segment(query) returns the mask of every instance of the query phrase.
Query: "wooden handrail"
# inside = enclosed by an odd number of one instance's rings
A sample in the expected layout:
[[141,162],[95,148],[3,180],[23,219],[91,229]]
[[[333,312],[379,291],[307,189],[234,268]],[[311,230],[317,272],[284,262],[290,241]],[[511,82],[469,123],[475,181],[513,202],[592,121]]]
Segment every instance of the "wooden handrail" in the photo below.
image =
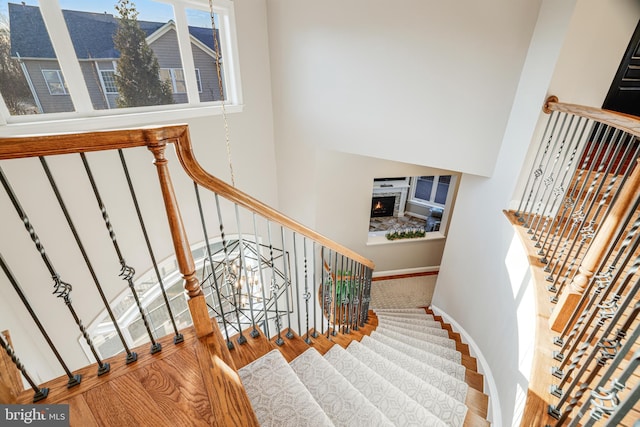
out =
[[579,105],[562,103],[558,102],[558,98],[554,96],[549,96],[544,104],[543,111],[548,114],[554,111],[572,114],[590,119],[622,130],[640,138],[640,117],[597,108]]
[[239,205],[272,221],[280,224],[332,250],[350,258],[374,270],[375,265],[372,261],[303,225],[205,171],[196,159],[193,152],[187,125],[171,125],[160,127],[145,127],[134,129],[65,134],[25,136],[0,138],[0,160],[9,159],[76,153],[147,146],[161,140],[174,143],[179,160],[189,177],[202,186]]
[[200,165],[194,156],[187,127],[183,126],[184,133],[174,141],[178,158],[189,177],[202,186],[237,204],[274,222],[278,223],[299,234],[307,237],[332,250],[350,258],[372,269],[376,268],[375,264],[370,260],[301,224],[254,198],[208,173]]

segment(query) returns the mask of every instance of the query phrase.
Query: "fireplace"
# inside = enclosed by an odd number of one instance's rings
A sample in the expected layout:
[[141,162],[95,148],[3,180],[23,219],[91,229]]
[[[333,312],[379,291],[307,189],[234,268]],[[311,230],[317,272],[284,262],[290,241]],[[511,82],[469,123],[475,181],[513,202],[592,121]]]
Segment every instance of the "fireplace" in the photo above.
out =
[[396,196],[381,196],[372,198],[371,213],[370,217],[378,217],[393,216],[394,212],[395,202]]

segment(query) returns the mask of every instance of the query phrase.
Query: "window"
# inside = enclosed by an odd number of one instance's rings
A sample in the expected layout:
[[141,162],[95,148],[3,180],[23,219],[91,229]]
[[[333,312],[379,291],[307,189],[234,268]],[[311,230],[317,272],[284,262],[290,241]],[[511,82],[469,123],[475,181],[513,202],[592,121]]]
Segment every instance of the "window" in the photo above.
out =
[[115,70],[100,70],[100,73],[105,93],[114,94],[118,92],[115,80]]
[[[156,62],[155,71],[145,79],[132,79],[153,86],[166,80],[170,83],[171,91],[165,89],[162,94],[134,102],[125,102],[127,96],[135,96],[136,89],[127,94],[116,82],[126,64],[120,59],[123,54],[114,41],[114,36],[120,27],[118,12],[114,7],[118,0],[95,0],[88,2],[73,0],[60,0],[56,2],[0,0],[0,13],[6,11],[8,24],[0,30],[0,47],[6,48],[12,63],[12,84],[0,84],[0,123],[44,122],[47,113],[76,113],[68,116],[58,114],[56,118],[85,118],[154,111],[154,115],[147,115],[149,124],[164,116],[175,118],[176,111],[184,109],[184,115],[200,114],[192,107],[202,107],[202,115],[221,113],[220,101],[224,99],[227,112],[241,111],[240,74],[235,36],[233,3],[226,0],[213,0],[213,19],[207,1],[151,0],[135,2],[138,17],[135,21],[146,37],[141,43],[146,45],[151,55],[137,55],[130,63],[139,64],[144,57]],[[141,124],[140,120],[121,117],[112,119],[114,124]],[[129,67],[135,70],[148,69],[143,65]],[[20,91],[12,90],[19,85]]]
[[199,94],[200,93],[202,93],[202,86],[200,74],[200,70],[197,68],[195,69],[196,73],[196,77],[198,89]]
[[412,180],[410,201],[420,203],[442,207],[446,204],[448,192],[451,181],[451,175],[442,175],[438,176],[424,176],[414,177]]
[[64,95],[68,94],[66,84],[60,70],[41,70],[48,89],[50,95]]
[[[177,94],[182,93],[186,93],[186,88],[183,69],[178,68],[161,68],[160,71],[160,79],[163,81],[169,82],[172,88],[172,93]],[[202,86],[200,78],[200,70],[196,68],[195,70],[196,74],[196,79],[198,91],[200,94],[202,91]]]

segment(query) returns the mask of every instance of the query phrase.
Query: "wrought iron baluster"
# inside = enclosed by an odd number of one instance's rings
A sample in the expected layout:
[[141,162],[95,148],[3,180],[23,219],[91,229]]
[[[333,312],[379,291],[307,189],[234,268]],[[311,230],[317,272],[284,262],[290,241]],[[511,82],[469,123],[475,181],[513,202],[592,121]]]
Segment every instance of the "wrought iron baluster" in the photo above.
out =
[[338,308],[341,302],[339,290],[341,284],[340,275],[340,270],[338,267],[338,254],[339,253],[335,252],[334,264],[334,268],[331,269],[334,271],[333,288],[333,320],[332,335],[336,336],[338,332],[336,330],[336,324],[339,331],[339,320],[338,316],[339,310]]
[[[238,236],[240,245],[240,255],[241,263],[244,269],[245,283],[247,290],[250,313],[252,328],[250,335],[253,339],[259,336],[259,332],[256,328],[256,324],[253,305],[254,301],[253,290],[253,282],[250,283],[250,274],[247,266],[246,257],[244,252],[245,246],[240,219],[238,204],[234,204],[236,216],[236,221],[238,229]],[[256,251],[257,263],[261,263],[260,253]],[[254,240],[257,240],[257,236],[254,234]]]
[[14,350],[9,344],[9,343],[5,341],[4,336],[0,333],[0,346],[5,350],[7,354],[25,379],[29,384],[34,391],[34,395],[32,401],[34,403],[40,401],[44,399],[48,396],[49,390],[48,388],[40,388],[31,378],[23,364],[21,363]]
[[347,334],[353,329],[353,311],[355,291],[355,286],[357,278],[355,266],[355,261],[351,259],[349,261],[350,276],[349,289],[348,317],[347,326]]
[[[539,205],[542,209],[538,220],[532,234],[532,240],[537,241],[541,237],[548,224],[550,212],[548,210],[550,199],[554,196],[555,192],[554,186],[557,180],[556,173],[559,174],[562,167],[561,157],[564,152],[564,158],[566,158],[566,153],[565,148],[567,141],[567,137],[572,127],[573,122],[576,116],[572,115],[565,129],[564,122],[560,132],[560,143],[556,150],[553,160],[549,162],[551,169],[548,175],[544,178],[543,182],[546,188],[540,198]],[[539,240],[535,247],[540,247]],[[544,224],[541,230],[540,228],[541,224]],[[530,229],[534,226],[532,223]],[[546,202],[544,200],[546,195]]]
[[[16,292],[41,333],[43,337],[51,349],[54,355],[60,364],[68,378],[67,388],[80,384],[82,376],[80,375],[73,375],[56,348],[41,322],[37,316],[15,277],[0,253],[0,266]],[[102,362],[95,352],[92,344],[89,338],[88,344],[93,351],[100,368],[102,367]],[[70,285],[61,283],[58,277],[53,279],[56,283],[55,287],[67,285],[70,290]],[[108,364],[107,364],[105,373],[108,370]],[[101,373],[100,369],[99,370],[99,376]]]
[[309,312],[309,302],[312,296],[309,290],[308,264],[307,249],[307,241],[306,237],[303,237],[303,251],[304,273],[304,292],[303,296],[305,303],[305,327],[306,335],[305,342],[310,345],[311,343],[310,335]]
[[271,269],[271,283],[270,288],[274,301],[276,315],[275,318],[275,324],[277,331],[277,338],[275,342],[278,346],[282,346],[284,342],[281,335],[281,325],[280,312],[278,306],[279,292],[279,286],[277,282],[276,275],[275,263],[273,245],[271,231],[271,222],[267,220],[267,228],[269,244],[269,255],[270,259],[269,261]]
[[[636,234],[640,227],[640,216],[639,214],[610,265],[608,269],[611,272],[617,268],[615,275],[609,279],[610,273],[605,272],[600,276],[602,283],[598,285],[596,289],[598,294],[603,291],[603,294],[599,298],[600,305],[604,305],[612,289],[609,285],[611,283],[617,283],[624,271],[624,267],[628,264],[636,251],[640,246],[640,237]],[[561,361],[564,357],[563,353],[571,343],[571,339],[575,336],[574,343],[567,356],[572,354],[582,340],[587,331],[586,327],[579,330],[579,324],[574,327],[575,332],[563,343],[563,347],[561,351],[563,358],[555,357]],[[632,278],[632,274],[628,273],[616,292],[618,299],[622,291],[627,285]],[[588,326],[593,322],[598,313],[597,311],[593,311],[588,319],[585,323]],[[563,362],[559,369],[561,374],[568,360],[568,357],[563,360]],[[635,260],[631,271],[638,268],[640,257]],[[584,310],[589,310],[594,303],[599,300],[591,299],[589,304]],[[635,202],[634,211],[640,206],[640,199]],[[556,339],[556,342],[562,342],[564,335]],[[611,245],[609,252],[609,256],[616,245]],[[623,256],[626,258],[622,261]],[[585,313],[583,320],[587,314]],[[556,373],[556,376],[561,376]],[[632,245],[629,244],[633,241]]]
[[[271,339],[268,322],[267,305],[267,299],[265,287],[265,282],[264,278],[262,256],[259,243],[256,237],[255,245],[258,262],[258,269],[260,281],[260,285],[262,294],[262,299],[264,319],[264,326],[265,330],[263,331],[269,340]],[[254,235],[257,236],[259,235],[257,226],[256,213],[253,214]]]
[[359,330],[361,322],[361,312],[363,280],[363,265],[358,262],[357,265],[357,273],[356,288],[354,304],[354,317],[353,330]]
[[[608,289],[609,283],[616,283],[623,272],[624,268],[616,268],[620,263],[626,253],[626,260],[621,264],[626,265],[633,254],[640,244],[637,238],[629,251],[628,249],[637,233],[640,228],[640,214],[634,222],[617,251],[615,256],[604,273],[594,275],[594,280],[596,284],[594,292],[596,295],[590,298],[590,293],[594,283],[590,283],[587,291],[583,294],[577,307],[582,307],[585,300],[589,298],[589,302],[584,311],[584,318],[602,290]],[[570,338],[565,344],[564,339],[568,330],[575,320],[579,310],[576,310],[573,314],[559,337],[554,340],[565,347],[570,342]],[[618,242],[623,233],[619,233],[609,247],[608,252],[604,258],[598,271],[604,270],[607,261],[613,252],[618,246]],[[632,212],[635,212],[640,206],[640,200],[636,200],[633,207]],[[573,328],[574,332],[582,322],[578,322]],[[612,273],[617,270],[615,277]],[[576,334],[573,332],[570,337]]]
[[[605,200],[608,195],[607,191],[600,197],[600,201],[596,209],[595,213],[591,214],[596,201],[601,193],[602,188],[604,185],[606,176],[610,173],[613,162],[609,162],[606,169],[602,174],[602,180],[600,180],[597,188],[594,192],[588,209],[585,214],[585,218],[591,217],[590,221],[580,231],[582,237],[573,259],[567,273],[571,272],[575,265],[579,264],[578,260],[578,256],[586,245],[586,250],[588,250],[602,223],[594,227],[599,214],[604,206]],[[619,138],[612,156],[615,158],[618,154],[621,147],[621,138]],[[558,292],[561,292],[568,280],[564,280],[557,289]],[[609,154],[609,147],[602,161],[607,158]],[[607,209],[611,209],[613,205],[611,203]],[[619,131],[614,132],[614,138]],[[613,187],[613,182],[611,184],[609,190]],[[565,274],[565,278],[568,279],[568,274]],[[612,180],[615,181],[615,174]]]
[[[324,259],[324,254],[323,257],[323,265],[322,269],[324,277],[323,283],[324,293],[324,302],[325,306],[324,313],[326,313],[327,321],[326,337],[329,338],[331,333],[331,325],[333,293],[334,286],[333,285],[333,278],[330,265],[330,261],[332,256],[332,250],[329,248],[328,253],[329,264]],[[323,254],[325,248],[323,245]]]
[[184,342],[184,336],[178,331],[174,314],[173,314],[163,280],[158,267],[154,252],[152,248],[146,227],[138,201],[138,200],[129,171],[127,163],[122,149],[118,149],[118,151],[123,169],[134,205],[149,254],[164,301],[174,332],[174,344],[176,344]]
[[[220,293],[220,287],[217,278],[215,266],[211,251],[210,242],[205,219],[204,212],[200,195],[199,188],[196,182],[194,182],[194,189],[203,232],[207,254],[207,258],[211,269],[211,277],[213,281],[213,289],[217,296],[220,309],[220,317],[222,320],[223,329],[228,349],[233,349],[233,344],[229,336],[226,317],[224,311],[223,300]],[[203,263],[203,271],[206,267],[206,263]],[[212,307],[214,311],[216,310]]]
[[[542,205],[542,200],[549,186],[553,181],[553,175],[547,176],[549,166],[552,162],[551,159],[557,149],[558,143],[562,140],[561,135],[569,115],[563,113],[563,119],[557,134],[553,139],[552,145],[548,151],[549,156],[546,160],[535,172],[541,179],[537,187],[534,195],[532,208],[526,221],[528,225],[527,233],[532,235],[532,240],[535,240],[535,237],[533,228],[535,223],[539,221],[540,209]],[[551,182],[549,179],[551,176]]]
[[232,271],[229,258],[228,243],[225,235],[223,221],[218,194],[214,193],[215,202],[217,211],[221,239],[223,247],[224,259],[224,266],[223,275],[225,283],[231,290],[230,292],[232,296],[235,316],[238,325],[239,335],[236,341],[241,345],[246,343],[246,338],[243,333],[239,315],[239,307],[235,292],[235,283],[238,278]]
[[[558,200],[563,200],[568,186],[566,182],[567,178],[570,178],[570,173],[573,169],[574,159],[583,140],[583,136],[586,128],[587,120],[581,128],[580,135],[576,138],[577,133],[584,118],[579,118],[570,141],[574,142],[573,147],[570,152],[568,161],[566,157],[569,151],[565,152],[565,156],[562,163],[565,165],[563,174],[558,187],[555,188],[552,193],[554,197],[553,202],[549,210],[554,213],[556,204]],[[539,255],[543,255],[543,259],[545,259],[556,237],[562,223],[563,212],[558,212],[554,217],[549,227],[549,231],[545,236],[543,243],[537,242],[540,248]],[[551,237],[551,243],[548,242],[549,237]],[[553,228],[554,232],[550,233]],[[548,262],[542,261],[546,264]],[[546,254],[545,247],[547,248]],[[554,223],[556,225],[554,229]]]
[[[59,296],[62,292],[66,291],[67,296],[71,290],[71,285],[61,281],[60,276],[51,262],[35,230],[8,181],[1,167],[0,169],[0,180],[16,211],[23,224],[42,259],[54,282],[54,294],[60,290]],[[63,362],[61,358],[58,358],[64,369],[69,379],[68,387],[74,386],[80,383],[81,379],[80,375],[73,376],[69,370]],[[66,298],[65,303],[73,316],[77,320],[70,298]],[[76,321],[77,325],[80,329],[86,340],[88,336],[81,322]],[[90,339],[86,342],[93,348]],[[58,353],[54,350],[54,354]]]
[[[561,251],[558,257],[552,257],[555,261],[554,266],[545,268],[545,271],[550,273],[549,277],[552,277],[559,265],[558,277],[554,280],[550,290],[554,291],[562,271],[564,270],[577,241],[578,236],[581,232],[583,223],[588,216],[588,206],[592,205],[595,198],[595,194],[593,190],[595,187],[595,183],[599,178],[603,163],[599,163],[596,170],[596,161],[600,156],[604,144],[596,144],[595,141],[592,145],[596,150],[589,170],[585,177],[584,183],[576,200],[582,200],[577,209],[573,209],[571,215],[572,224],[569,232],[565,238]],[[596,133],[596,140],[604,129],[604,138],[608,138],[611,127],[598,125]],[[572,267],[575,260],[574,258],[571,265],[565,272],[565,279]],[[593,172],[595,177],[590,182],[588,182]],[[568,252],[566,249],[569,242],[571,242]]]
[[283,267],[285,290],[284,294],[285,294],[287,325],[287,332],[285,335],[288,339],[292,339],[294,335],[291,328],[291,309],[289,300],[291,291],[292,281],[290,277],[290,266],[288,253],[286,250],[284,227],[281,224],[280,228],[283,254]]
[[[626,415],[637,406],[637,404],[640,399],[640,383],[637,383],[631,392],[627,395],[625,400],[621,402],[619,398],[618,393],[625,388],[627,380],[635,371],[640,363],[640,355],[637,351],[628,367],[625,370],[620,378],[612,380],[612,386],[603,393],[609,401],[615,404],[610,406],[594,403],[594,405],[597,405],[591,413],[591,420],[597,421],[605,414],[609,415],[608,424],[614,426],[620,425]],[[602,393],[597,399],[603,399]],[[592,393],[592,399],[596,398]],[[593,425],[588,423],[587,425]]]
[[[636,305],[624,324],[618,330],[613,339],[607,338],[618,323],[628,306],[633,302],[640,287],[640,279],[638,279],[633,287],[624,299],[623,303],[617,306],[617,299],[613,300],[611,305],[602,309],[609,311],[603,315],[585,343],[584,354],[589,344],[598,336],[599,329],[605,326],[605,321],[609,319],[608,326],[603,332],[600,339],[589,355],[583,362],[582,366],[565,392],[561,390],[562,382],[558,387],[556,395],[562,395],[557,405],[549,407],[549,413],[560,420],[556,426],[560,426],[578,403],[581,397],[595,379],[601,368],[605,366],[607,362],[615,357],[628,330],[640,312],[640,303]],[[587,380],[580,382],[582,378],[599,351],[600,355],[597,360],[597,366],[593,368]],[[579,388],[567,407],[563,411],[562,407],[567,401],[575,387]],[[568,371],[565,375],[567,379],[572,371]]]
[[[292,232],[293,239],[294,267],[295,286],[296,294],[296,302],[295,309],[297,313],[298,329],[298,333],[302,336],[301,312],[300,301],[300,293],[299,258],[297,247],[296,236],[296,232]],[[308,325],[304,333],[307,337],[305,340],[308,339]],[[306,256],[303,259],[305,270],[306,268],[306,261],[307,263]],[[305,311],[308,321],[308,305]],[[308,290],[305,287],[305,292],[303,293],[303,297]],[[306,255],[306,248],[304,248],[305,252]],[[293,284],[293,278],[292,281]]]
[[[519,222],[523,223],[523,227],[528,227],[529,211],[529,204],[533,198],[534,190],[537,184],[538,180],[542,174],[542,166],[552,141],[554,132],[561,114],[553,111],[550,118],[547,122],[543,136],[548,135],[546,139],[546,144],[540,144],[532,169],[532,173],[528,176],[524,192],[525,194],[531,182],[531,186],[523,207],[524,195],[523,196],[516,212],[516,216],[519,217]],[[548,134],[550,124],[553,120],[553,125],[550,133]],[[530,180],[533,176],[533,181]]]
[[[562,212],[561,217],[564,221],[560,232],[551,256],[545,255],[549,260],[544,270],[546,272],[552,272],[546,277],[546,281],[554,282],[554,284],[549,287],[550,291],[554,292],[555,281],[553,279],[553,273],[550,265],[552,260],[556,260],[556,254],[560,248],[560,254],[557,258],[561,258],[568,245],[568,238],[562,238],[562,236],[567,236],[567,228],[569,224],[572,224],[568,235],[572,235],[576,222],[569,220],[574,217],[574,213],[578,205],[577,203],[586,189],[587,181],[585,174],[585,170],[589,164],[589,160],[596,145],[592,144],[588,149],[587,153],[584,153],[582,165],[578,170],[577,176],[571,188],[571,193],[565,199],[563,205],[564,208]],[[558,263],[554,262],[554,271]]]
[[368,314],[369,304],[371,300],[370,293],[371,295],[372,268],[366,267],[365,270],[365,284],[363,300],[363,305],[362,310],[363,316],[362,327],[368,320]]
[[[150,340],[151,344],[150,353],[153,354],[159,352],[162,348],[160,343],[156,342],[155,338],[152,333],[147,318],[136,291],[133,279],[135,272],[134,268],[128,265],[125,260],[119,246],[114,229],[96,184],[94,177],[87,159],[85,153],[80,153],[81,158],[99,208],[117,256],[119,260],[121,267],[119,275],[122,279],[126,281],[131,292]],[[132,361],[137,360],[137,354],[127,349],[127,357],[133,359]]]
[[[632,349],[640,335],[640,327],[637,327],[628,338],[614,359],[593,389],[592,398],[585,401],[578,411],[577,416],[573,418],[569,427],[578,427],[580,420],[586,415],[589,408],[594,403],[595,394],[599,390],[603,389],[607,382],[611,380],[612,384],[615,381],[623,384],[627,381],[624,375],[617,379],[612,379],[613,375]],[[626,368],[625,372],[634,372],[640,362],[639,355],[640,350],[636,352]],[[595,419],[591,418],[587,423],[583,424],[583,427],[592,425]]]
[[[314,301],[313,308],[313,331],[311,335],[314,339],[318,337],[317,324],[317,305],[322,304],[323,298],[322,294],[320,295],[318,301],[318,294],[316,286],[316,275],[318,262],[317,264],[316,259],[317,261],[316,252],[317,254],[316,246],[316,242],[312,240],[312,273],[311,277],[312,283],[312,296]],[[320,272],[321,276],[322,281],[322,268]],[[305,275],[305,281],[307,278]],[[306,269],[306,262],[305,267]]]

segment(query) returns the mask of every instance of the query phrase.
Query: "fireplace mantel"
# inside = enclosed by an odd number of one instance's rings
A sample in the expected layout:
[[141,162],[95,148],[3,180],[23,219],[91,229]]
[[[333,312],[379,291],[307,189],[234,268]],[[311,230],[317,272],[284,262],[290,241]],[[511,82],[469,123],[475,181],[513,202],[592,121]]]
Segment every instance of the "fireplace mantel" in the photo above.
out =
[[410,187],[407,180],[396,180],[392,181],[374,181],[373,192],[373,197],[390,196],[395,196],[398,207],[397,213],[393,213],[398,217],[403,217],[405,213],[405,209],[408,191]]

